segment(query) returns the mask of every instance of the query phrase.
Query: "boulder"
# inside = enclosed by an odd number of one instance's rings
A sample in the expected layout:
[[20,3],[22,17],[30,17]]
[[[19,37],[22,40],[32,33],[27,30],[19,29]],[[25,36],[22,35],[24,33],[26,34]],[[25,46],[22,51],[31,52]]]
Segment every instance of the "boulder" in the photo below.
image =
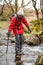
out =
[[36,34],[32,34],[31,36],[27,38],[24,42],[29,45],[37,45],[41,44],[41,40],[39,36]]
[[35,65],[43,65],[43,55],[39,55],[36,61]]

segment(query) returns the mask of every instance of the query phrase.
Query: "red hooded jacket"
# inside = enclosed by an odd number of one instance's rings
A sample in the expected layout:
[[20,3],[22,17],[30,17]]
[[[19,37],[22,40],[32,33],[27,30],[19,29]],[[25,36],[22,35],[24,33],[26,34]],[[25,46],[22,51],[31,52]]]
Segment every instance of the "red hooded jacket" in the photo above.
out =
[[19,34],[23,34],[24,30],[24,28],[22,24],[26,24],[25,25],[28,29],[29,24],[27,22],[26,18],[24,16],[22,19],[18,19],[18,18],[14,16],[14,18],[13,16],[10,22],[10,24],[8,30],[9,32],[13,31],[14,35]]

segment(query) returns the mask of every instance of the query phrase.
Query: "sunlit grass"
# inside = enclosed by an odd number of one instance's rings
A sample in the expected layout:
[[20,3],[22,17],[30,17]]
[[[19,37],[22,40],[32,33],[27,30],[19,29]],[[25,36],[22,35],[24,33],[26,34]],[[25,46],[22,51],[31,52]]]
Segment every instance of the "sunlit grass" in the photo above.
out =
[[6,21],[0,21],[0,30],[1,30],[7,27],[8,26],[8,22]]
[[[41,18],[40,21],[41,25],[37,23],[39,22],[36,20],[30,22],[30,25],[31,33],[28,33],[28,30],[26,28],[24,29],[25,33],[24,35],[27,36],[27,37],[31,35],[32,34],[36,34],[40,35],[42,33],[43,29],[43,20]],[[27,35],[25,35],[25,34],[26,34]]]

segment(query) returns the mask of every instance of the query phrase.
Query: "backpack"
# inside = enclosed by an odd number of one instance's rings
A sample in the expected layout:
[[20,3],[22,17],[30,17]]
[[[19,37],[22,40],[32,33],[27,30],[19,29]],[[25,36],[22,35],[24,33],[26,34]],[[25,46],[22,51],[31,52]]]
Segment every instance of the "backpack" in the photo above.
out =
[[13,16],[14,17],[15,16],[16,18],[17,14],[13,14],[10,18],[10,22]]

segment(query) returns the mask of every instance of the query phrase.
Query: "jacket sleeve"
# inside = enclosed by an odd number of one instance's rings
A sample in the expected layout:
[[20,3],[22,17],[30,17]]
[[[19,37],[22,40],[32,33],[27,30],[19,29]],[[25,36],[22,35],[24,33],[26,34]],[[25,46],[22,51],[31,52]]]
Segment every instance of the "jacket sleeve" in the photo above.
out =
[[15,23],[15,19],[17,18],[13,17],[10,22],[10,24],[8,28],[8,32],[11,32],[13,30]]
[[27,21],[26,18],[23,19],[23,23],[28,29],[29,25]]

